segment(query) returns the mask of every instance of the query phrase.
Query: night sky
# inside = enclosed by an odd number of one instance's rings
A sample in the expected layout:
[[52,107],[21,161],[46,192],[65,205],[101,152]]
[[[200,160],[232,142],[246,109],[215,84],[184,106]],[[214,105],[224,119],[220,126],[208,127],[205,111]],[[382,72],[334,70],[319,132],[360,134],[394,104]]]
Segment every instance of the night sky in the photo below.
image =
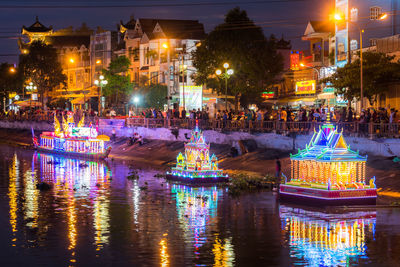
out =
[[[22,25],[29,26],[35,21],[35,16],[39,16],[39,20],[46,26],[52,25],[55,30],[71,26],[78,27],[84,22],[91,28],[99,26],[109,30],[115,30],[118,23],[122,20],[126,23],[132,14],[137,18],[189,19],[199,20],[204,25],[207,33],[222,21],[228,10],[237,6],[247,11],[249,16],[255,23],[263,28],[266,35],[273,33],[278,37],[283,36],[287,39],[292,40],[293,49],[307,49],[307,42],[301,41],[301,37],[306,27],[308,20],[324,19],[328,16],[330,0],[250,0],[246,1],[236,0],[204,0],[168,1],[164,0],[148,1],[144,0],[128,1],[96,0],[77,1],[79,0],[61,1],[48,0],[36,1],[16,0],[12,1],[0,0],[0,62],[16,63],[18,59],[18,49],[17,40],[20,35]],[[61,8],[53,8],[57,6],[64,6]]]

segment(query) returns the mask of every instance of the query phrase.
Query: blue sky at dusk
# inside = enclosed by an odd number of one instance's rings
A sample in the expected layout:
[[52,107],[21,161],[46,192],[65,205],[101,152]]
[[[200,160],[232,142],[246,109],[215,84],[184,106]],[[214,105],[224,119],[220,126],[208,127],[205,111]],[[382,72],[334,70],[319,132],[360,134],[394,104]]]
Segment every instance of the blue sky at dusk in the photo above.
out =
[[[283,35],[287,39],[292,40],[293,48],[298,49],[307,49],[307,43],[301,41],[301,36],[304,32],[309,19],[322,19],[328,17],[330,0],[259,0],[251,1],[203,0],[167,1],[163,0],[153,1],[140,0],[132,1],[113,1],[109,0],[85,1],[54,1],[49,0],[35,1],[18,0],[10,1],[0,0],[0,7],[0,62],[7,61],[14,64],[17,60],[18,49],[17,40],[20,35],[22,25],[29,26],[34,22],[35,16],[39,16],[39,20],[46,26],[52,25],[55,30],[70,26],[79,27],[84,21],[90,28],[102,27],[109,30],[115,30],[117,25],[122,19],[125,23],[133,14],[137,18],[189,19],[199,20],[204,25],[207,33],[222,21],[228,10],[237,6],[247,11],[249,16],[255,23],[263,28],[266,36],[272,33],[279,37]],[[53,8],[57,6],[62,6],[62,8]]]

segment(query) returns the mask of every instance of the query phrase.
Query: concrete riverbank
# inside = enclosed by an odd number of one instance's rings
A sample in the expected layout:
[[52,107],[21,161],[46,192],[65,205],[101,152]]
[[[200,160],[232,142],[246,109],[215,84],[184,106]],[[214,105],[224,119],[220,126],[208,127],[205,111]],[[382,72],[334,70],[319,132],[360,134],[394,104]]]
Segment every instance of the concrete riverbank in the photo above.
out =
[[[289,152],[299,149],[303,149],[310,139],[312,135],[306,135],[292,134],[289,136],[283,134],[267,133],[231,132],[222,132],[211,130],[207,130],[203,132],[207,142],[238,147],[238,141],[249,140],[255,144],[258,148],[271,149],[276,149]],[[185,142],[192,131],[186,129],[134,127],[133,128],[123,127],[125,121],[121,120],[101,120],[99,131],[104,134],[111,135],[112,128],[116,129],[117,137],[128,137],[132,136],[134,132],[137,132],[145,138],[149,140],[176,141]],[[361,154],[365,154],[385,157],[400,156],[400,139],[386,138],[381,138],[373,139],[358,137],[346,136],[346,141],[353,150],[358,150]],[[16,122],[0,121],[0,128],[6,129],[25,130],[30,130],[32,126],[35,131],[49,131],[53,130],[53,125],[46,122]]]
[[[174,141],[146,139],[146,143],[141,146],[127,146],[126,143],[127,138],[119,136],[115,142],[111,143],[113,149],[110,156],[111,160],[120,160],[136,168],[151,168],[160,170],[162,172],[168,169],[175,161],[177,154],[184,149],[184,141]],[[230,173],[246,173],[250,175],[260,176],[268,174],[273,174],[275,171],[275,158],[280,156],[284,173],[289,174],[289,153],[288,148],[282,150],[269,148],[257,147],[250,147],[249,152],[234,158],[229,157],[230,145],[226,144],[211,144],[211,153],[215,153],[218,157],[220,161],[220,167]],[[369,155],[367,165],[367,177],[376,176],[379,189],[380,203],[390,203],[394,201],[400,201],[400,163],[393,162],[392,157],[388,157]],[[0,140],[4,143],[29,147],[31,143],[31,130],[0,129]]]

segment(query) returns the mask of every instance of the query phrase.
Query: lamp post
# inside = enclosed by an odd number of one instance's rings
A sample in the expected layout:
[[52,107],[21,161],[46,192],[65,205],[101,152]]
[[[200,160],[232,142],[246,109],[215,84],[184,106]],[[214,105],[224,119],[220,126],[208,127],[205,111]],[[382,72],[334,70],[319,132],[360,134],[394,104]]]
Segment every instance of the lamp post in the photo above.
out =
[[171,92],[170,85],[170,78],[171,74],[170,65],[170,50],[169,41],[166,42],[168,43],[164,43],[163,42],[162,47],[167,50],[167,63],[168,69],[167,74],[168,72],[167,83],[167,102],[168,110],[170,107],[170,97]]
[[227,98],[228,78],[229,79],[231,75],[233,75],[234,72],[233,69],[227,69],[229,68],[229,64],[228,63],[224,63],[223,66],[225,70],[224,74],[220,69],[217,69],[216,71],[216,75],[220,76],[225,79],[225,110],[228,111]]
[[98,85],[100,89],[99,96],[99,100],[98,104],[99,116],[101,116],[102,112],[102,95],[103,87],[108,84],[108,83],[107,79],[106,81],[103,75],[100,75],[99,78],[99,80],[96,79],[94,82],[97,87]]
[[[360,40],[360,112],[363,108],[364,97],[363,86],[363,37],[364,29],[360,27],[357,23],[355,23],[350,20],[343,20],[341,15],[339,14],[335,14],[334,16],[334,20],[338,22],[347,22],[352,23],[357,26],[358,30],[359,30]],[[388,17],[388,13],[384,13],[379,16],[377,20],[384,20]],[[364,25],[364,28],[368,25],[371,20],[369,22]],[[351,53],[349,53],[349,60],[350,62]],[[348,47],[348,51],[350,51],[350,47]]]
[[138,114],[137,106],[139,101],[139,97],[135,96],[133,99],[134,104],[135,102],[135,108],[137,116]]

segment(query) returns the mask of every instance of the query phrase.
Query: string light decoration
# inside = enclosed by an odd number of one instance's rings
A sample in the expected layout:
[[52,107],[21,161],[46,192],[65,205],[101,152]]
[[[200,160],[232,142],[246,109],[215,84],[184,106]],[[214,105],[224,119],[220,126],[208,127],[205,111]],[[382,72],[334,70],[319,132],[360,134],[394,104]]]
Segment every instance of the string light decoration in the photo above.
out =
[[110,140],[108,136],[103,135],[99,136],[97,130],[91,124],[88,128],[84,126],[84,116],[79,122],[76,128],[72,112],[67,112],[67,120],[63,115],[62,120],[62,126],[55,114],[54,118],[54,132],[43,132],[40,136],[39,143],[33,136],[36,149],[47,152],[62,154],[68,154],[76,156],[82,156],[92,158],[100,158],[98,159],[106,158],[110,152],[111,148],[106,146],[105,143]]
[[302,150],[299,149],[298,153],[294,155],[290,154],[291,166],[291,179],[280,186],[280,192],[283,198],[289,200],[296,200],[300,198],[307,200],[321,200],[318,202],[313,202],[313,204],[376,204],[376,195],[375,177],[370,179],[367,184],[365,175],[367,156],[360,155],[358,151],[353,151],[344,139],[342,131],[338,132],[334,125],[331,124],[328,116],[328,121],[320,128],[318,132],[314,130],[314,133],[309,144]]
[[203,133],[198,127],[197,122],[196,123],[196,127],[192,132],[190,140],[185,145],[185,153],[183,154],[180,152],[177,157],[176,167],[171,168],[171,172],[167,172],[167,179],[201,183],[216,182],[223,182],[229,179],[228,175],[224,175],[222,170],[218,168],[218,160],[214,153],[210,158],[209,148],[210,150],[210,145],[206,143]]

